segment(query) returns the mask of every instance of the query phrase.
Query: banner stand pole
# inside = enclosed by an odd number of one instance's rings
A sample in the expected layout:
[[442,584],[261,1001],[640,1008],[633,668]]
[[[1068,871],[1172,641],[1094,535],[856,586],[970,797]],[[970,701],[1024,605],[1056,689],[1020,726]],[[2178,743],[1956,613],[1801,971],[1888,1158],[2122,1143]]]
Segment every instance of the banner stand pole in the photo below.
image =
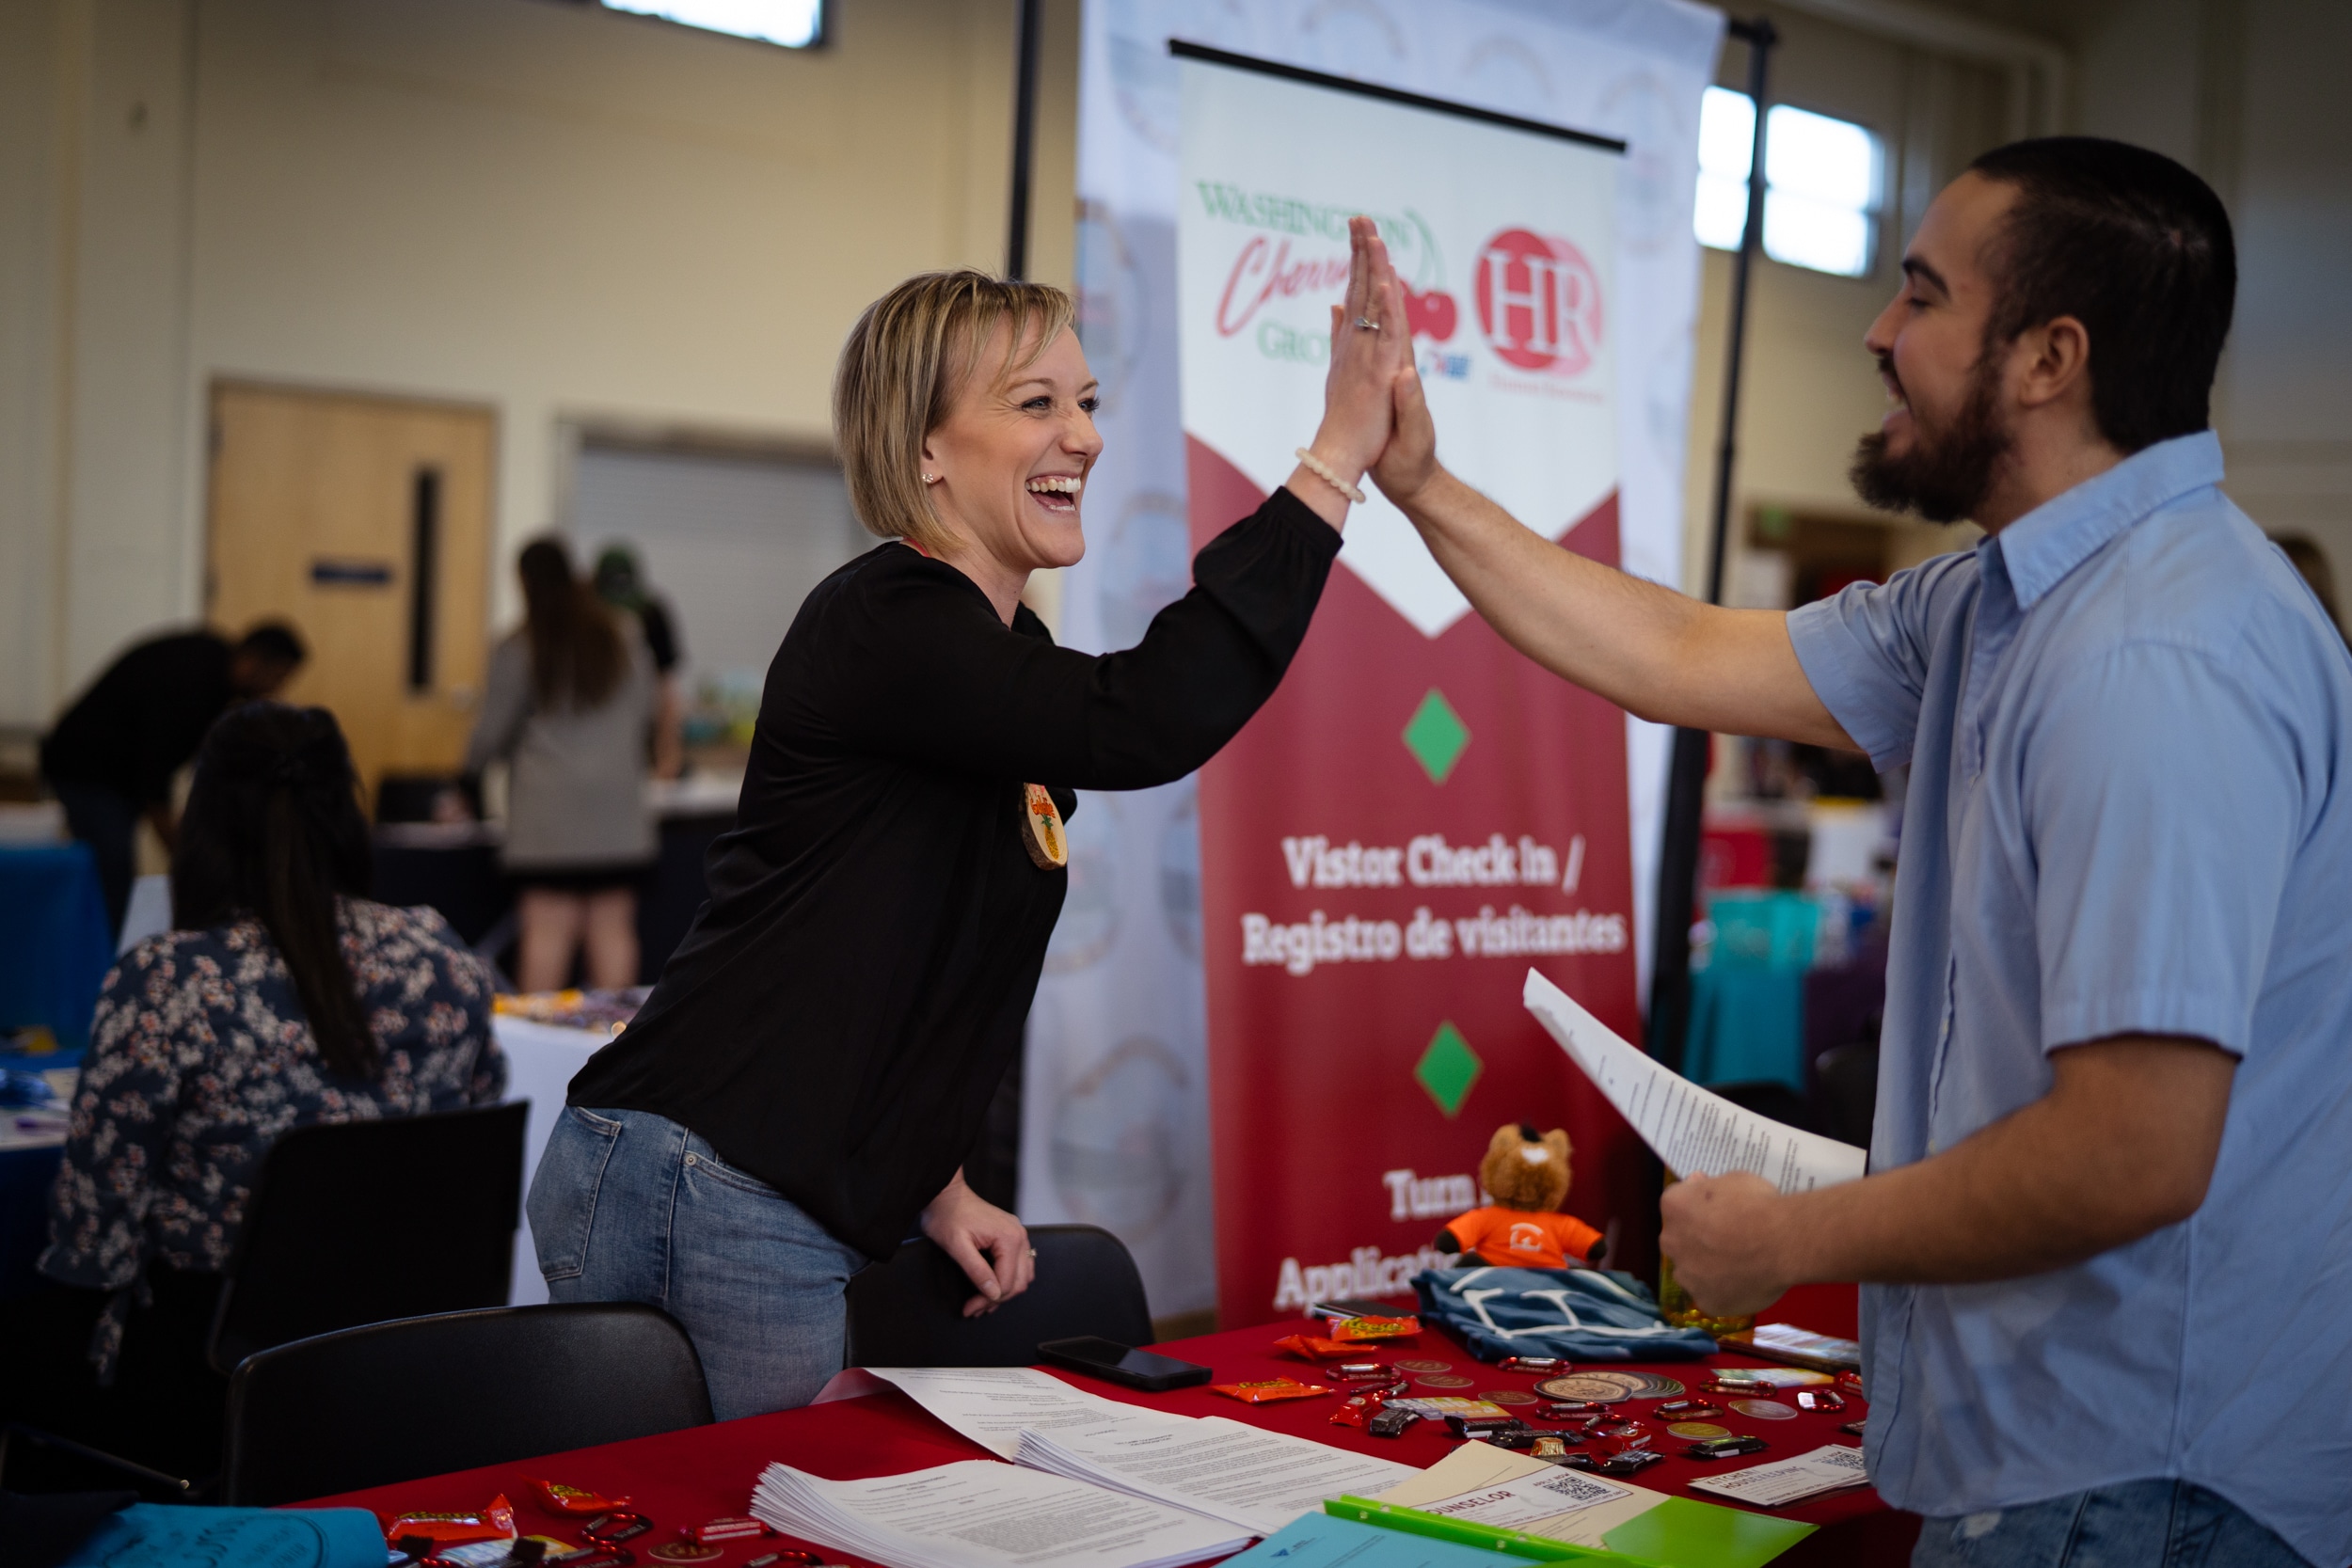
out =
[[1041,0],[1019,0],[1014,119],[1005,277],[1019,280],[1026,277],[1037,95],[1039,40],[1041,25]]
[[[1651,996],[1645,1037],[1650,1054],[1670,1069],[1681,1070],[1691,1010],[1690,932],[1693,918],[1705,787],[1711,738],[1708,731],[1679,727],[1674,735],[1660,863]],[[1730,22],[1728,31],[1749,47],[1747,91],[1755,109],[1748,200],[1740,248],[1735,255],[1722,422],[1714,479],[1707,602],[1722,603],[1751,278],[1754,261],[1761,249],[1769,65],[1778,34],[1768,18]]]

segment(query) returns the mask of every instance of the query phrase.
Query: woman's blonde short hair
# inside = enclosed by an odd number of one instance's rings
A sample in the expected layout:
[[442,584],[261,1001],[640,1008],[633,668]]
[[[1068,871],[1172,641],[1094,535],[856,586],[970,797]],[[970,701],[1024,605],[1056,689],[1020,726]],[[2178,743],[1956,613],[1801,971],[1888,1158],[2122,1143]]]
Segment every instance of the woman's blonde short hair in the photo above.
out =
[[923,441],[945,419],[1001,325],[1010,324],[1013,351],[996,373],[1007,378],[1033,362],[1073,320],[1073,302],[1064,291],[1039,283],[997,278],[971,268],[914,276],[893,289],[864,311],[843,348],[833,390],[835,436],[852,508],[862,524],[877,536],[908,538],[937,554],[955,544],[934,512],[921,476]]

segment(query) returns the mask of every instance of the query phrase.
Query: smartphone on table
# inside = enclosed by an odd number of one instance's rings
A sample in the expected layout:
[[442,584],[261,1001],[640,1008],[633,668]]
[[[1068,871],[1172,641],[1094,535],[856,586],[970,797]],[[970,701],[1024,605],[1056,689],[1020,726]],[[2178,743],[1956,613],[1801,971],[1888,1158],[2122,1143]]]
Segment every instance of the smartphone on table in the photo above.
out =
[[1213,1374],[1210,1368],[1158,1354],[1099,1337],[1079,1337],[1041,1342],[1036,1349],[1044,1360],[1145,1391],[1164,1391],[1208,1383]]

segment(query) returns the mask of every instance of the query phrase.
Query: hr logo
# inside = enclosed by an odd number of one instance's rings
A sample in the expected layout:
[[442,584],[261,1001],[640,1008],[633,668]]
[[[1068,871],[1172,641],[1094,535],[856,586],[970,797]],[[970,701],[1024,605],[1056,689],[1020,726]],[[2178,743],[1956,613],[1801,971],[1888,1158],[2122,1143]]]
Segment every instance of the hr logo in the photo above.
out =
[[1579,374],[1592,363],[1603,329],[1602,305],[1597,277],[1582,253],[1571,242],[1513,228],[1495,234],[1481,249],[1475,262],[1475,299],[1481,329],[1500,358],[1518,369],[1569,376]]

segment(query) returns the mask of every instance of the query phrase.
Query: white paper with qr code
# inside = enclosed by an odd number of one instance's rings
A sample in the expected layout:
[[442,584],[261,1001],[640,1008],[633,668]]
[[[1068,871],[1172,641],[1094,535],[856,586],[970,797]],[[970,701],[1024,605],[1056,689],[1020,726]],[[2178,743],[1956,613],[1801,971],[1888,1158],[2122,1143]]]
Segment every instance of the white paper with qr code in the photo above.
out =
[[1570,1469],[1549,1466],[1550,1473],[1531,1475],[1501,1481],[1453,1497],[1411,1505],[1418,1511],[1500,1528],[1518,1529],[1532,1523],[1629,1496],[1628,1488]]
[[1783,1193],[1803,1192],[1859,1179],[1866,1173],[1867,1150],[1774,1122],[1698,1087],[1626,1042],[1545,977],[1531,968],[1523,990],[1524,1005],[1676,1176],[1718,1176],[1738,1170],[1761,1175]]
[[1804,1455],[1691,1481],[1691,1488],[1753,1506],[1775,1508],[1867,1482],[1863,1449],[1832,1444]]

